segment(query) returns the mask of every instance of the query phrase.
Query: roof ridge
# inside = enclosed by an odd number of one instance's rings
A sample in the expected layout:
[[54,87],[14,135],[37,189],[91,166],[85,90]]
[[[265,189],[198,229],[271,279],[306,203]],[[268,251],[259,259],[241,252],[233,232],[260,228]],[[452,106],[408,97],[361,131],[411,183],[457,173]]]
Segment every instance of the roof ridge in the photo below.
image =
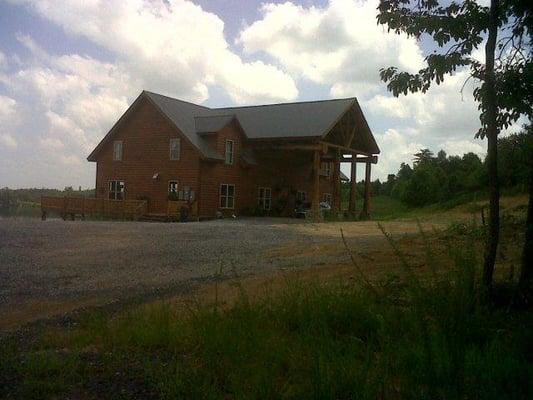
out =
[[154,95],[167,98],[169,99],[183,103],[189,104],[209,110],[213,110],[213,109],[199,104],[188,101],[183,100],[172,97],[158,93],[153,92],[146,90],[144,90],[142,91],[150,95]]
[[220,107],[210,108],[211,110],[232,109],[249,108],[260,107],[264,107],[280,105],[308,104],[315,103],[319,103],[335,101],[352,100],[358,101],[356,97],[347,97],[345,98],[338,98],[330,99],[314,100],[291,102],[272,103],[266,104],[238,106]]
[[280,105],[306,104],[328,102],[334,101],[353,100],[358,100],[355,96],[351,97],[337,98],[326,99],[316,100],[307,100],[292,102],[286,102],[272,103],[252,105],[237,106],[217,107],[212,108],[188,101],[183,100],[172,97],[158,93],[152,92],[147,90],[143,90],[143,92],[167,98],[172,100],[197,106],[209,110],[233,109],[246,108],[260,107]]

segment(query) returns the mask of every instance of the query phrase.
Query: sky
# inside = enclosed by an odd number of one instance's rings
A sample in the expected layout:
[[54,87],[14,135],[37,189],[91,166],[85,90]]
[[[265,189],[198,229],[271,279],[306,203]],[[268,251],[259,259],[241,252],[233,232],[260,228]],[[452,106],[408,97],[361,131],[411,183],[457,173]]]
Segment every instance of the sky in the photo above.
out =
[[0,0],[0,187],[94,187],[95,165],[85,158],[143,89],[214,107],[325,99],[343,97],[357,97],[381,151],[378,163],[373,170],[373,178],[386,179],[387,174],[397,172],[401,162],[410,161],[418,148],[443,149],[451,156],[471,151],[483,156],[486,143],[473,137],[479,126],[479,114],[472,95],[475,82],[469,81],[460,93],[468,71],[459,71],[425,94],[414,94],[394,98],[379,79],[379,69],[390,66],[413,72],[421,68],[429,45],[401,35],[388,34],[385,27],[376,25],[377,0],[268,1],[236,0]]

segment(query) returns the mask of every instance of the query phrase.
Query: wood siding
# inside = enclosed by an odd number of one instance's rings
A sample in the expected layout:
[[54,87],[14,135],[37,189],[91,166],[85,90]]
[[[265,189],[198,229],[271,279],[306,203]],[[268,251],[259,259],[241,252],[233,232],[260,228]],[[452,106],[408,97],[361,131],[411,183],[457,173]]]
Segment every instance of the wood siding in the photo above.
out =
[[[117,129],[113,138],[103,146],[97,156],[97,198],[107,198],[110,180],[123,180],[125,184],[125,198],[129,200],[147,199],[149,213],[167,213],[168,180],[178,180],[180,190],[186,186],[193,190],[198,201],[198,214],[203,217],[214,217],[219,209],[220,184],[235,184],[235,207],[231,210],[221,210],[225,215],[249,213],[258,205],[258,187],[270,187],[272,191],[272,209],[284,203],[283,214],[290,215],[294,209],[297,191],[305,191],[309,202],[311,198],[313,179],[313,153],[308,151],[266,150],[255,150],[257,165],[248,165],[241,160],[242,147],[254,147],[254,143],[247,141],[238,124],[233,122],[217,132],[206,136],[209,145],[224,157],[226,140],[232,140],[234,144],[233,165],[228,165],[221,161],[212,161],[202,160],[199,153],[177,129],[145,98]],[[170,138],[181,137],[180,160],[170,160],[169,151]],[[325,192],[334,195],[333,177],[320,176],[320,200]],[[123,154],[122,161],[113,161],[113,140],[121,140],[123,144]],[[153,179],[154,174],[159,174],[157,179]]]
[[[142,100],[138,107],[120,126],[112,140],[105,144],[98,155],[97,162],[97,198],[107,198],[109,191],[109,180],[123,180],[125,184],[125,198],[129,200],[147,199],[149,213],[166,213],[168,194],[168,180],[178,180],[180,189],[186,186],[197,192],[198,187],[198,176],[200,161],[199,153],[175,127],[147,100]],[[181,138],[180,160],[170,160],[170,138]],[[123,140],[123,154],[122,161],[113,161],[113,140]],[[154,174],[159,174],[157,179],[153,179]]]

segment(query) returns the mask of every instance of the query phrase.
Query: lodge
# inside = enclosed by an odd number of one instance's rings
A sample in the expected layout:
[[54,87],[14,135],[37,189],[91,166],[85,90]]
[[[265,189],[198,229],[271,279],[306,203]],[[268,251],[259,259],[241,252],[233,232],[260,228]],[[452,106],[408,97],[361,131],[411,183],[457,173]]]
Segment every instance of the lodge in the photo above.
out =
[[96,163],[96,198],[116,201],[133,200],[146,200],[148,215],[167,215],[178,208],[187,207],[191,216],[198,218],[210,218],[223,215],[269,214],[287,216],[293,215],[295,207],[306,205],[312,216],[319,218],[321,203],[328,204],[333,212],[341,212],[341,162],[350,162],[350,198],[347,212],[355,213],[356,181],[357,162],[365,165],[365,199],[361,214],[367,218],[369,211],[369,186],[372,164],[376,163],[379,149],[356,98],[236,107],[210,108],[147,91],[143,91],[90,154],[88,160]]

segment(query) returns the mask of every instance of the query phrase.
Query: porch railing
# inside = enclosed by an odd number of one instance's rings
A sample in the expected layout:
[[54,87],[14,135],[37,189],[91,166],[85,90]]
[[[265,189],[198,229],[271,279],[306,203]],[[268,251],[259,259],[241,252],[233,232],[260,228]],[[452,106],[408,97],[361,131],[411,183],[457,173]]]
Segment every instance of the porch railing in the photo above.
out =
[[99,198],[69,197],[57,197],[41,196],[41,207],[42,219],[45,219],[49,213],[57,213],[64,219],[70,217],[74,219],[77,214],[84,219],[86,216],[125,219],[138,219],[147,213],[147,200],[115,200]]

